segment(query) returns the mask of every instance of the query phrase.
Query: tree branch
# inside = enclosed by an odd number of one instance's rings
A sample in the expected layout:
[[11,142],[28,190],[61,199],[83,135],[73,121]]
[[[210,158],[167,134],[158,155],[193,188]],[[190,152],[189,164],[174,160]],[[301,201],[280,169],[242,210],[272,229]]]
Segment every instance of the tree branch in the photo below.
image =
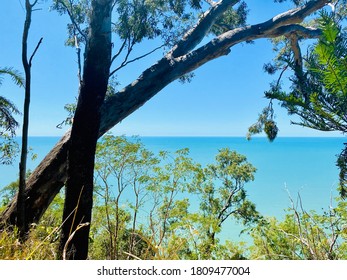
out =
[[126,45],[127,40],[125,39],[122,44],[117,53],[112,57],[111,62],[111,66],[112,64],[116,58],[120,55]]
[[[32,3],[34,4],[30,4],[32,8],[37,4],[38,0],[36,0]],[[30,3],[30,2],[29,1],[29,3]]]
[[29,60],[29,67],[33,66],[32,65],[32,61],[34,57],[42,42],[43,38],[41,38],[38,43],[36,47]]
[[[140,107],[167,85],[181,76],[190,72],[210,61],[223,55],[227,55],[230,51],[231,47],[242,42],[262,38],[271,38],[287,34],[289,32],[299,31],[302,36],[317,36],[318,31],[310,28],[305,28],[296,24],[315,11],[323,7],[329,0],[309,1],[305,6],[283,13],[269,20],[259,24],[234,29],[222,34],[203,46],[187,54],[183,55],[178,58],[173,58],[172,54],[177,50],[189,49],[187,45],[178,43],[168,54],[154,65],[143,72],[139,78],[119,92],[105,101],[102,114],[102,121],[100,129],[100,136],[115,125]],[[187,34],[181,41],[189,42],[194,39],[186,38]],[[159,83],[152,81],[161,81]]]
[[178,57],[183,55],[192,50],[199,44],[209,31],[212,26],[217,19],[229,8],[237,4],[241,0],[222,0],[215,4],[211,3],[212,7],[208,11],[203,14],[197,24],[191,29],[187,32],[179,43],[175,45],[171,51],[171,55],[174,57]]

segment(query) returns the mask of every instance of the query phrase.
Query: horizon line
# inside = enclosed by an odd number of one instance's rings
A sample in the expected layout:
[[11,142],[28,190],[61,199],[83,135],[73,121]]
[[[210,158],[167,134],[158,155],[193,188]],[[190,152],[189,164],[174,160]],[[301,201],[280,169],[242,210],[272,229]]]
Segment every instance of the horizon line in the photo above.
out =
[[[156,137],[161,138],[165,137],[176,138],[246,138],[246,135],[146,135],[134,134],[130,135],[126,134],[119,134],[111,133],[111,134],[116,136],[137,137],[150,137],[154,138]],[[284,135],[276,137],[276,139],[281,138],[343,138],[346,136],[342,135]],[[60,138],[64,136],[62,135],[29,135],[29,137],[41,137]],[[263,135],[257,135],[251,137],[250,141],[254,138],[267,138],[267,136]],[[21,138],[22,136],[20,135],[18,135],[13,137],[17,138]]]

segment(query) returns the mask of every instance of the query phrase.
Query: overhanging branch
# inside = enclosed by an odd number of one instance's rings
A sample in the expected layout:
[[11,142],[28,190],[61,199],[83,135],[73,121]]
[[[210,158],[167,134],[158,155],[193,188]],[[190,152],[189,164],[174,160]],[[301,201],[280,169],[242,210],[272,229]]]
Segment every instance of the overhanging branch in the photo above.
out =
[[[194,34],[192,40],[186,34],[182,41],[187,42],[193,42],[190,46],[180,42],[164,57],[151,67],[144,71],[140,77],[132,83],[113,96],[109,97],[105,102],[102,114],[102,120],[100,130],[100,136],[104,133],[140,107],[171,82],[184,75],[198,68],[204,64],[223,55],[227,55],[230,51],[231,47],[237,44],[251,40],[262,38],[272,38],[293,32],[297,32],[302,36],[307,38],[316,37],[320,34],[320,30],[304,27],[296,23],[320,8],[330,1],[327,0],[309,1],[305,6],[281,14],[269,20],[259,24],[242,27],[226,32],[222,34],[203,46],[195,50],[176,58],[172,55],[177,50],[187,50],[194,45]],[[196,31],[200,27],[195,27]]]
[[199,21],[196,26],[189,30],[180,41],[180,42],[173,47],[170,53],[173,57],[178,57],[183,55],[192,50],[199,44],[209,31],[210,29],[218,18],[231,7],[237,4],[241,0],[222,0],[217,3],[212,5],[210,9],[202,15]]

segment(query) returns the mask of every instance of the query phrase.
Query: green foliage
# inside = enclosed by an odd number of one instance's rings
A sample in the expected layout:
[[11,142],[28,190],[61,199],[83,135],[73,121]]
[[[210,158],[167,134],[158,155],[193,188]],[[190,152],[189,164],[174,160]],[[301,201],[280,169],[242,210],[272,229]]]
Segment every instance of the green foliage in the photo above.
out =
[[11,77],[11,78],[15,84],[21,87],[24,87],[24,82],[25,84],[24,78],[23,78],[21,73],[18,71],[10,67],[3,67],[5,68],[0,68],[0,85],[2,84],[3,80],[3,75],[7,75]]
[[[18,190],[19,180],[13,182],[6,186],[1,189],[0,192],[1,202],[0,207],[4,207],[7,205],[14,196]],[[1,208],[0,209],[1,211]]]
[[[175,152],[174,155],[163,151],[159,153],[160,162],[153,170],[150,175],[149,179],[147,183],[147,188],[150,192],[148,201],[150,209],[149,218],[147,226],[149,230],[147,234],[150,238],[151,242],[157,250],[156,258],[165,259],[172,257],[178,259],[179,253],[176,249],[183,250],[183,245],[187,243],[186,232],[186,226],[185,222],[187,217],[190,204],[190,200],[185,197],[190,188],[189,183],[197,167],[189,156],[189,149],[182,149]],[[178,248],[177,243],[181,245]]]
[[3,164],[7,165],[12,164],[16,156],[19,152],[19,147],[18,143],[14,140],[13,136],[6,133],[0,132],[0,164]]
[[[98,144],[96,155],[95,174],[96,172],[96,207],[94,213],[94,219],[98,219],[93,224],[91,231],[93,236],[93,241],[91,248],[93,258],[100,258],[100,254],[109,259],[126,259],[130,256],[123,253],[125,251],[131,254],[142,251],[138,246],[134,246],[135,243],[143,247],[143,241],[139,240],[141,233],[137,232],[136,223],[136,217],[140,208],[143,204],[143,196],[144,189],[141,184],[146,181],[147,171],[152,165],[156,164],[157,161],[149,151],[145,150],[142,144],[137,140],[130,142],[124,137],[115,137],[111,135],[105,135]],[[135,203],[130,203],[123,200],[123,197],[132,192],[135,199]],[[105,224],[104,230],[100,230],[98,224]],[[103,250],[99,251],[100,242],[104,243]],[[129,228],[131,222],[133,226]]]
[[61,15],[65,14],[67,13],[72,21],[67,26],[68,33],[68,37],[66,41],[66,45],[74,47],[81,43],[86,44],[86,37],[88,33],[88,16],[90,12],[91,2],[90,0],[54,0],[51,9],[57,11]]
[[119,35],[121,39],[126,39],[130,38],[135,43],[139,43],[145,38],[153,39],[158,36],[161,32],[158,26],[156,11],[154,2],[136,1],[129,1],[123,0],[118,3],[116,10],[119,15],[119,19],[115,27],[115,31]]
[[[18,126],[18,123],[13,116],[13,114],[19,114],[20,112],[12,102],[4,97],[0,95],[0,137],[7,136],[5,135],[12,136],[15,134],[15,130]],[[2,76],[7,75],[11,77],[15,84],[20,86],[24,86],[24,81],[19,72],[10,68],[0,68],[0,86],[3,80]]]
[[279,88],[272,87],[270,91],[266,92],[266,97],[280,101],[282,106],[286,108],[290,114],[295,114],[301,117],[300,125],[323,131],[337,131],[346,132],[346,121],[344,113],[346,109],[347,75],[345,54],[347,50],[347,45],[346,36],[333,18],[324,13],[318,23],[322,30],[322,35],[318,42],[305,59],[305,69],[296,70],[294,65],[290,60],[280,56],[278,59],[289,63],[289,67],[293,69],[295,75],[291,79],[292,82],[291,91],[287,93]]
[[12,102],[5,98],[1,96],[0,97],[0,126],[2,129],[2,131],[8,131],[11,135],[15,134],[15,129],[18,125],[18,122],[14,119],[13,114],[19,114],[19,112],[16,107]]
[[[7,228],[0,230],[0,259],[9,260],[53,260],[57,258],[56,253],[60,231],[61,217],[63,209],[63,198],[62,194],[58,194],[53,201],[45,213],[40,222],[40,224],[32,224],[25,243],[19,242],[18,237],[17,228]],[[12,183],[3,189],[0,194],[2,198],[2,202],[5,207],[9,200],[17,192],[19,181]]]
[[[190,157],[188,149],[181,149],[172,154],[168,152],[162,151],[155,155],[144,148],[143,144],[136,138],[131,141],[124,137],[116,137],[108,135],[98,143],[96,166],[96,181],[97,205],[94,210],[94,222],[92,228],[92,237],[91,254],[92,258],[123,259],[135,258],[146,259],[201,259],[216,258],[218,254],[227,254],[224,245],[220,244],[217,235],[221,230],[223,223],[232,217],[245,224],[250,225],[258,220],[260,216],[255,209],[255,205],[246,199],[244,184],[254,179],[255,168],[247,162],[245,157],[227,149],[221,150],[216,158],[216,163],[203,168],[198,164],[194,163]],[[200,201],[200,205],[196,205],[192,208],[192,201]],[[236,253],[232,255],[242,256]],[[191,199],[186,198],[188,194]],[[101,229],[100,224],[104,225]]]
[[259,114],[257,122],[248,128],[248,132],[246,138],[251,141],[252,136],[258,134],[262,133],[264,131],[268,138],[270,142],[274,141],[277,136],[278,130],[279,130],[275,121],[274,120],[274,111],[272,106],[272,102],[271,100],[269,106],[265,107],[262,112],[263,113]]
[[[172,153],[165,151],[155,154],[147,150],[141,141],[137,138],[116,137],[112,135],[107,135],[98,142],[95,170],[95,199],[90,236],[89,259],[96,259],[248,259],[346,259],[347,217],[347,202],[338,200],[337,205],[322,214],[304,211],[301,202],[299,211],[293,205],[282,222],[274,218],[264,218],[258,213],[254,204],[247,197],[245,185],[254,179],[255,167],[248,163],[246,157],[228,149],[221,149],[215,158],[215,162],[204,167],[196,163],[190,158],[188,149],[182,149]],[[32,224],[27,243],[19,244],[16,235],[16,229],[8,229],[0,232],[0,259],[55,259],[61,225],[61,217],[63,210],[63,194],[58,194],[41,220],[39,224]],[[238,243],[228,240],[221,242],[219,234],[225,224],[231,222],[242,223],[253,239],[253,244]],[[0,193],[4,207],[15,193],[18,187],[18,181],[8,186]]]
[[[18,144],[13,138],[15,134],[15,131],[18,126],[18,123],[14,117],[14,114],[20,114],[20,113],[16,106],[9,100],[2,96],[0,96],[0,164],[11,164],[16,155],[19,151]],[[0,68],[0,87],[3,81],[3,75],[10,76],[15,84],[19,86],[24,86],[24,80],[19,72],[11,68],[6,67],[4,68]]]
[[[339,131],[343,133],[347,133],[347,120],[346,116],[347,104],[347,36],[345,31],[342,27],[338,17],[347,3],[343,1],[337,5],[333,14],[322,12],[320,18],[316,21],[316,25],[323,31],[318,41],[308,51],[307,55],[302,57],[302,61],[295,55],[288,40],[282,41],[283,49],[277,49],[278,55],[274,64],[266,64],[265,69],[268,73],[273,74],[278,71],[281,71],[279,78],[276,83],[273,83],[269,91],[265,92],[265,96],[271,100],[279,100],[282,107],[286,108],[289,114],[300,116],[300,121],[292,123],[299,125],[322,131]],[[337,163],[340,169],[340,193],[342,197],[346,197],[347,190],[346,185],[346,164],[347,160],[345,147],[338,158]],[[287,91],[281,88],[281,82],[283,73],[288,70],[292,70],[294,74],[289,78],[291,82],[291,88]],[[259,132],[258,126],[251,127],[255,132]]]
[[76,99],[74,103],[71,103],[65,104],[64,109],[67,113],[67,116],[65,120],[64,120],[56,126],[57,128],[62,129],[63,126],[72,126],[74,116],[76,109],[77,104],[77,100]]
[[[127,65],[151,54],[155,51],[162,48],[172,48],[196,22],[202,15],[202,7],[206,5],[206,1],[198,0],[163,0],[159,1],[147,0],[120,0],[114,2],[113,9],[113,14],[112,31],[115,39],[112,45],[114,52],[111,62],[114,69],[110,71],[112,76],[118,71]],[[68,38],[66,42],[67,45],[76,48],[78,59],[79,78],[82,79],[80,73],[82,68],[81,53],[81,44],[85,44],[88,32],[88,20],[91,9],[91,0],[53,0],[52,9],[57,11],[60,15],[67,14],[72,22],[68,24]],[[224,14],[217,19],[210,32],[216,35],[236,27],[245,25],[248,10],[245,1],[242,1],[233,8],[228,9]],[[151,40],[155,40],[157,47],[135,57],[133,55],[137,45],[144,41]],[[180,78],[180,82],[188,82],[192,79],[193,75],[187,74]]]
[[251,225],[256,222],[261,218],[253,203],[248,200],[246,196],[245,183],[254,180],[254,174],[256,170],[251,164],[247,162],[246,157],[228,149],[221,149],[216,157],[216,163],[208,165],[206,168],[200,168],[195,175],[193,180],[194,192],[197,196],[200,203],[198,212],[190,214],[188,220],[191,231],[199,233],[195,238],[194,242],[196,249],[192,251],[192,258],[205,259],[215,259],[223,246],[219,242],[217,235],[221,230],[224,223],[228,220],[232,219],[247,225]]
[[7,229],[0,232],[0,259],[3,260],[55,260],[55,245],[47,241],[42,240],[40,236],[36,236],[36,231],[32,229],[32,232],[25,243],[20,243],[18,239],[16,238],[17,234],[17,229]]
[[[200,9],[201,0],[172,0],[154,1],[132,0],[121,0],[115,2],[113,10],[117,19],[114,21],[113,30],[120,39],[125,42],[128,48],[132,48],[134,44],[139,43],[145,39],[153,39],[159,37],[166,38],[167,44],[169,39],[174,38],[173,34],[177,32],[181,33],[187,21],[192,18],[192,14],[188,9]],[[87,24],[91,5],[91,0],[54,0],[51,8],[61,14],[68,14],[72,22],[68,26],[69,36],[67,40],[67,45],[71,46],[75,46],[77,36],[78,42],[85,43],[86,36],[88,32]]]
[[345,147],[340,154],[337,159],[337,163],[336,164],[340,170],[339,175],[339,181],[340,183],[338,188],[340,195],[342,198],[346,198],[347,196],[347,152],[347,147],[345,143]]
[[[256,170],[252,165],[247,162],[245,157],[227,149],[222,149],[216,157],[216,164],[209,165],[206,169],[202,170],[203,174],[198,177],[205,179],[201,182],[198,182],[197,190],[202,202],[200,208],[205,215],[211,215],[218,219],[218,226],[220,226],[228,217],[232,215],[246,224],[251,221],[257,215],[248,215],[249,210],[253,207],[246,198],[246,192],[244,188],[244,184],[250,181],[254,180],[254,173]],[[216,185],[215,181],[221,184]]]

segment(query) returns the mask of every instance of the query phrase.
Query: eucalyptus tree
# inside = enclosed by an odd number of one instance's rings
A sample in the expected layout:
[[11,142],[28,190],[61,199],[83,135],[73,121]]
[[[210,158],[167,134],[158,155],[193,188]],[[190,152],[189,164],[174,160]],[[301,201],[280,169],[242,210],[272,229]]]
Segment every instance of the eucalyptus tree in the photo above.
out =
[[86,41],[82,79],[80,83],[78,100],[72,126],[68,153],[67,176],[65,184],[65,198],[62,231],[60,243],[60,252],[64,258],[75,259],[86,259],[88,252],[88,243],[93,201],[93,185],[94,163],[96,147],[100,123],[100,109],[106,94],[107,89],[111,58],[111,16],[113,1],[109,0],[103,1],[92,1],[91,5],[89,30]]
[[[72,147],[76,147],[76,153],[82,152],[82,147],[88,142],[79,144],[78,135],[83,135],[93,127],[89,149],[94,150],[96,138],[102,135],[111,128],[147,102],[169,84],[212,60],[230,53],[232,47],[238,44],[261,38],[274,38],[288,34],[296,34],[304,38],[315,38],[321,34],[319,29],[305,26],[301,24],[305,19],[332,1],[326,0],[313,0],[302,4],[295,0],[297,6],[262,23],[247,26],[246,16],[246,1],[229,0],[213,1],[109,1],[93,0],[91,5],[107,7],[107,14],[104,9],[99,10],[95,8],[88,13],[93,16],[113,27],[121,44],[116,54],[110,55],[111,48],[114,44],[108,39],[106,46],[100,46],[100,53],[107,53],[101,66],[97,56],[88,56],[88,47],[96,47],[90,43],[98,36],[98,32],[93,33],[93,19],[86,21],[89,37],[87,41],[83,68],[86,75],[88,67],[99,64],[102,70],[98,72],[101,83],[97,89],[97,83],[90,85],[95,96],[99,96],[90,109],[96,119],[89,120],[90,116],[79,115],[77,108],[74,120],[75,128],[68,132],[63,137],[46,157],[28,179],[26,191],[27,199],[28,223],[38,221],[54,197],[59,191],[67,179],[71,182],[74,165],[78,166],[80,159],[71,164],[67,160],[68,151],[72,151]],[[135,43],[141,42],[141,38],[157,38],[161,36],[168,50],[159,61],[147,69],[134,81],[111,96],[103,100],[109,74],[130,63],[136,58],[131,59],[129,53]],[[16,203],[15,198],[2,214],[1,219],[3,223],[13,223],[17,214],[15,207]],[[191,7],[195,8],[195,24],[191,24],[192,17],[187,20],[185,11],[192,11]],[[114,15],[120,20],[111,25],[109,8],[114,8]],[[169,20],[160,22],[156,19],[167,18],[168,13],[174,16]],[[83,86],[87,83],[82,76],[83,81],[80,88],[80,100]],[[121,60],[118,52],[124,50],[125,54]],[[80,125],[84,128],[79,131],[74,129]],[[159,32],[162,30],[170,30],[178,32]],[[92,168],[91,163],[87,172],[90,173]],[[94,12],[103,11],[103,16]],[[112,66],[117,60],[119,66]],[[207,43],[203,42],[205,38],[209,39]],[[86,125],[90,120],[93,125]],[[82,108],[85,114],[87,108]],[[94,157],[90,156],[90,163]]]
[[198,232],[195,250],[192,250],[193,258],[208,259],[214,258],[215,254],[218,250],[219,242],[217,235],[221,230],[224,224],[232,219],[245,225],[249,225],[261,221],[261,216],[256,209],[255,204],[248,199],[245,184],[254,180],[254,175],[256,168],[248,162],[246,157],[228,149],[228,147],[220,150],[216,156],[214,164],[209,164],[206,168],[202,168],[195,174],[193,182],[193,189],[197,196],[200,203],[198,212],[190,215],[188,219],[191,226],[191,230]]
[[[95,192],[99,202],[96,206],[100,215],[94,215],[93,220],[99,219],[103,225],[102,229],[98,224],[93,226],[93,231],[99,235],[105,227],[107,233],[107,237],[101,241],[106,244],[105,253],[108,259],[116,259],[129,257],[131,255],[141,256],[136,254],[138,238],[140,230],[139,223],[140,218],[148,193],[146,186],[150,172],[159,163],[159,159],[151,152],[144,147],[144,144],[135,138],[130,140],[125,137],[117,137],[110,135],[104,135],[97,146],[97,153],[95,169],[95,173],[96,188]],[[124,257],[123,251],[127,251],[128,255]],[[128,206],[124,210],[124,205]]]

